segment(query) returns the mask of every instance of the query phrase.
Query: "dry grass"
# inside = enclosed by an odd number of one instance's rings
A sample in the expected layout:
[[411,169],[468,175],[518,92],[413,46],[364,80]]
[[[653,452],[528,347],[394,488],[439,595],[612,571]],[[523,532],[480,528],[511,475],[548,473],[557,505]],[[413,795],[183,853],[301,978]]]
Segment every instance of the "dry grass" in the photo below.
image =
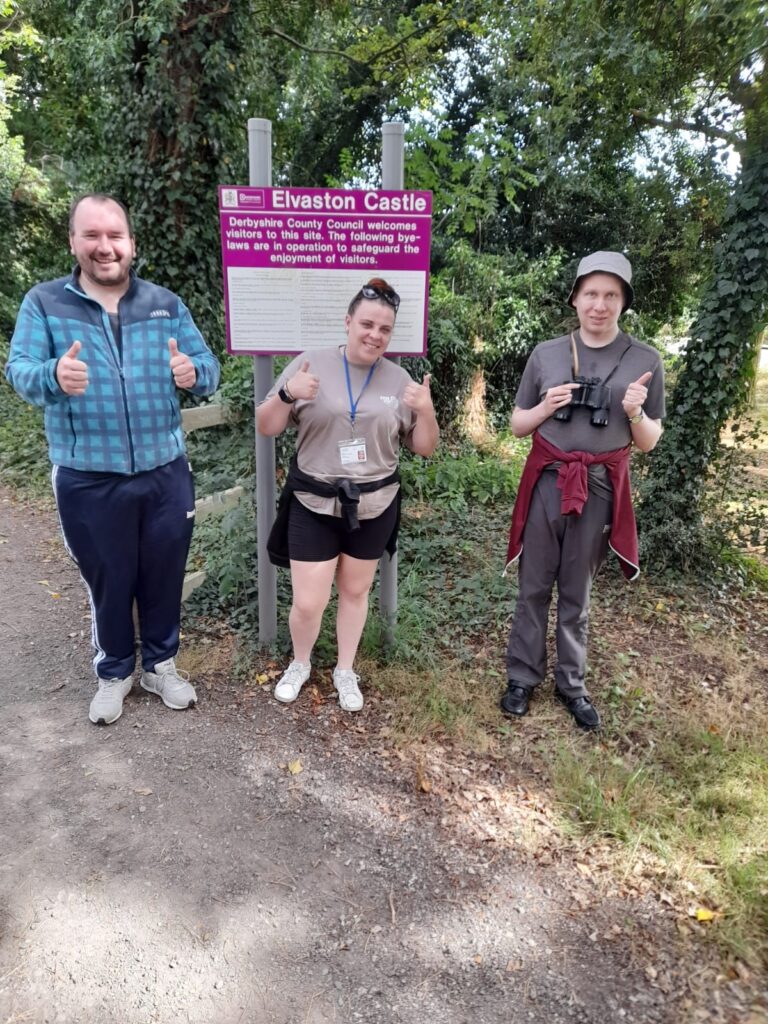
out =
[[[605,721],[599,741],[578,732],[552,697],[550,683],[539,687],[528,718],[510,724],[497,711],[503,680],[501,637],[489,638],[490,651],[480,650],[473,664],[436,658],[428,668],[366,663],[361,670],[382,695],[382,736],[419,763],[430,777],[445,780],[471,761],[473,778],[481,762],[504,774],[499,784],[486,785],[478,806],[467,806],[468,826],[494,830],[494,840],[535,851],[559,841],[564,851],[574,844],[599,845],[614,878],[642,876],[650,890],[669,893],[682,912],[713,911],[710,933],[732,953],[753,964],[768,959],[768,600],[765,594],[721,593],[680,586],[668,592],[649,580],[632,589],[612,578],[599,581],[594,608],[591,689]],[[535,790],[534,813],[524,813],[520,795]]]
[[441,742],[447,738],[459,748],[468,752],[494,755],[499,753],[501,736],[499,728],[498,695],[501,683],[501,672],[490,673],[483,659],[474,669],[458,662],[444,661],[430,668],[401,665],[377,665],[371,662],[361,662],[360,669],[374,684],[386,700],[387,732],[396,743],[405,745],[431,740]]

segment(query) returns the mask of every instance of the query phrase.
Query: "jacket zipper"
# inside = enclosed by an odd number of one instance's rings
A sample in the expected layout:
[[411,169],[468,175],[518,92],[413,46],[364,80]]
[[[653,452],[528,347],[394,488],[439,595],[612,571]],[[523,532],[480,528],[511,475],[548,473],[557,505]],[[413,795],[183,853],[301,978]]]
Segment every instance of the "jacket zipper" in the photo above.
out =
[[[119,375],[123,402],[130,457],[131,474],[135,474],[135,452],[132,434],[124,372],[122,364],[122,358],[118,359],[114,339],[110,342],[111,328],[108,324],[108,315],[101,304],[73,285],[71,280],[65,287],[83,299],[98,306],[101,312],[102,328],[105,334],[109,350],[114,360]],[[118,304],[117,320],[120,320],[119,303]],[[107,320],[105,325],[105,316]]]
[[[120,377],[121,389],[123,398],[131,466],[131,473],[135,475],[135,454],[128,403],[123,365],[123,353],[122,346],[119,350],[120,357],[117,361],[118,370]],[[117,316],[120,324],[120,329],[122,329],[120,318],[119,303],[118,306]],[[108,314],[104,311],[103,315],[108,319]],[[111,323],[109,329],[111,334]]]

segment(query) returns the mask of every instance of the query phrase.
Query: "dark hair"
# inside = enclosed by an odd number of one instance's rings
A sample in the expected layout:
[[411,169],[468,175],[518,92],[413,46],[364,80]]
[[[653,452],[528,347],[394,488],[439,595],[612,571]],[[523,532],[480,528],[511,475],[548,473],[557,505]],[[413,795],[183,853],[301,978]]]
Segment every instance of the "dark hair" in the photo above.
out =
[[74,219],[77,208],[84,200],[93,200],[101,203],[112,202],[119,206],[125,217],[129,234],[132,238],[134,234],[129,212],[125,204],[119,199],[114,196],[104,193],[100,193],[95,192],[81,195],[70,204],[68,225],[69,233],[72,234],[74,230]]
[[[377,301],[393,309],[396,316],[400,301],[399,296],[388,282],[381,278],[376,277],[371,279],[355,294],[348,307],[347,313],[351,316],[365,297],[370,301]],[[375,297],[368,297],[363,294],[363,288],[370,288],[375,290],[379,294]]]

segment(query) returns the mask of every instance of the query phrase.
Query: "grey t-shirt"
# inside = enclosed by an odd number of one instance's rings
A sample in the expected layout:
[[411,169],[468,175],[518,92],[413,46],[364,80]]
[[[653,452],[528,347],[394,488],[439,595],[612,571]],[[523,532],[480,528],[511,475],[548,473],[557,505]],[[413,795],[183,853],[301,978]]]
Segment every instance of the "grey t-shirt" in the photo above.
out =
[[[664,379],[663,365],[658,351],[622,332],[608,345],[598,348],[586,346],[577,331],[574,336],[576,340],[580,376],[606,380],[609,374],[610,402],[608,406],[608,424],[603,427],[591,425],[592,409],[585,406],[567,406],[571,411],[570,422],[562,422],[550,417],[537,429],[544,438],[564,451],[582,451],[600,453],[624,447],[631,442],[631,429],[621,403],[628,386],[650,370],[654,374],[647,385],[648,395],[644,408],[645,414],[655,420],[665,416]],[[530,409],[539,404],[548,389],[572,380],[572,359],[570,334],[540,343],[533,351],[524,370],[514,404],[523,409]]]
[[[415,413],[402,403],[402,393],[411,379],[404,369],[386,359],[379,360],[365,390],[361,392],[370,368],[349,364],[350,381],[353,400],[360,396],[353,427],[350,418],[350,404],[343,359],[343,346],[302,353],[291,361],[277,379],[265,399],[273,396],[308,360],[310,372],[320,379],[319,395],[312,401],[297,400],[292,407],[289,424],[298,430],[296,449],[298,466],[304,472],[324,482],[331,483],[340,477],[369,482],[389,476],[397,467],[400,441],[409,446],[416,419]],[[387,509],[397,492],[397,483],[360,496],[359,519],[375,518]],[[306,507],[323,514],[341,515],[340,504],[336,498],[325,498],[305,492],[296,492],[296,496]],[[365,440],[365,461],[342,462],[341,441]]]

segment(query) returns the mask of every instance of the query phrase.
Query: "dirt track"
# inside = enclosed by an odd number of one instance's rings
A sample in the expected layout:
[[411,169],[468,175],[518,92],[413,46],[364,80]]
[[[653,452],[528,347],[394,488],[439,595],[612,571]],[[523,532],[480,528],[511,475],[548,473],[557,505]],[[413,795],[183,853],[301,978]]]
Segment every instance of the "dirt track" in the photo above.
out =
[[[118,723],[108,728],[93,727],[86,718],[92,687],[87,606],[77,573],[62,551],[52,513],[20,506],[0,490],[0,747],[2,846],[0,853],[0,1024],[25,1021],[101,1024],[235,1024],[314,1024],[358,1021],[373,1024],[565,1024],[680,1024],[681,1020],[746,1020],[710,989],[700,993],[673,925],[652,905],[601,896],[566,863],[537,866],[517,852],[514,834],[502,847],[463,827],[371,745],[366,723],[377,713],[375,703],[355,720],[327,702],[310,714],[305,697],[291,708],[279,707],[260,691],[249,704],[233,699],[231,683],[198,677],[200,704],[193,712],[169,712],[156,699],[135,688]],[[495,785],[514,786],[513,763]],[[293,776],[286,766],[298,759],[303,770]]]

